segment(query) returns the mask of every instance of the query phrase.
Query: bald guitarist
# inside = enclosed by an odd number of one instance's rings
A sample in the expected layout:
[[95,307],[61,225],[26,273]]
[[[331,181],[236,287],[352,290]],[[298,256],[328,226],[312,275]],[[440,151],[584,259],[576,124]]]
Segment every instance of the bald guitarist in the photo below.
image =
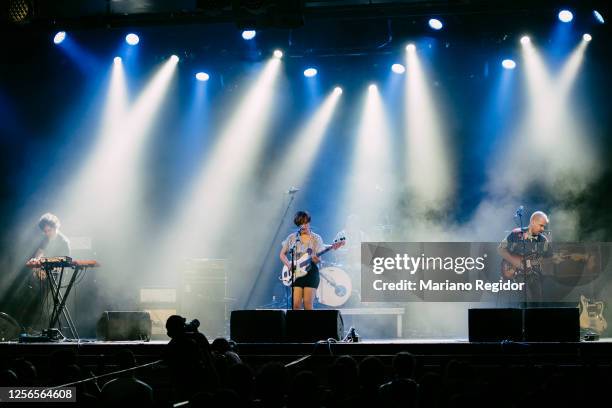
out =
[[502,276],[507,279],[515,279],[519,281],[525,281],[526,297],[527,302],[542,301],[542,259],[552,257],[552,248],[547,238],[543,233],[549,222],[548,216],[543,211],[536,211],[531,215],[529,225],[523,229],[517,228],[511,231],[499,245],[498,252],[502,257]]

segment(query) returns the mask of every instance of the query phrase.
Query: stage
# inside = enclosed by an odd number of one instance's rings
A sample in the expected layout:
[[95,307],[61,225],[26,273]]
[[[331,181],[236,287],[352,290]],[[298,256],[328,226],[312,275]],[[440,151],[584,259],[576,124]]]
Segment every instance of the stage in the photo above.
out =
[[[454,359],[469,362],[475,365],[542,365],[551,364],[572,366],[598,364],[612,360],[612,338],[606,337],[596,341],[565,342],[470,342],[466,339],[425,339],[369,340],[357,343],[326,341],[314,343],[242,343],[237,345],[237,351],[241,358],[254,368],[269,361],[278,361],[290,366],[308,356],[320,362],[331,362],[334,356],[349,355],[359,359],[369,356],[376,356],[387,362],[398,352],[409,352],[416,356],[423,366],[443,366],[448,361]],[[130,349],[136,356],[140,365],[161,359],[167,341],[158,340],[148,341],[111,341],[82,340],[42,343],[0,342],[0,356],[3,361],[9,361],[13,358],[23,357],[35,363],[44,361],[52,354],[60,350],[72,350],[83,364],[95,366],[102,359],[112,361],[114,355],[122,349]]]

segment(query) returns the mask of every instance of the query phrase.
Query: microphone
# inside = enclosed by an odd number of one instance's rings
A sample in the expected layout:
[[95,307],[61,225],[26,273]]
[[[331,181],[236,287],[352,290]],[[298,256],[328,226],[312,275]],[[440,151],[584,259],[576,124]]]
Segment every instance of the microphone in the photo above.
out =
[[293,186],[292,186],[285,192],[288,194],[294,194],[299,191],[300,191],[300,189]]
[[524,206],[520,205],[516,211],[515,216],[518,217],[522,217],[522,216],[524,212]]

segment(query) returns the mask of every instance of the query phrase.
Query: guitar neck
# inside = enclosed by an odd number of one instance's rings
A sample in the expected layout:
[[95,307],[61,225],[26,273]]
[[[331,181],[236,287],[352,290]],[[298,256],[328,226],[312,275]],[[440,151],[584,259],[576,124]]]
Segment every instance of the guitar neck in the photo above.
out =
[[333,249],[333,246],[330,245],[330,246],[323,250],[317,253],[316,256],[319,257],[322,255],[323,255]]

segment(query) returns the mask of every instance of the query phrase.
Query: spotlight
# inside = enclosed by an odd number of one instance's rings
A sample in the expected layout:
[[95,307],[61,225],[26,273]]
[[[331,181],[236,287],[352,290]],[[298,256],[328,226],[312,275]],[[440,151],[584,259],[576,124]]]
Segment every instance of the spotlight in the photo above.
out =
[[370,84],[368,88],[370,92],[373,92],[377,90],[377,85],[375,84]]
[[595,10],[593,10],[593,14],[595,18],[600,24],[604,24],[605,22],[605,20],[603,16],[599,11]]
[[443,25],[443,24],[440,19],[432,18],[430,19],[429,20],[429,25],[432,29],[437,30],[438,30],[442,29]]
[[402,74],[404,73],[406,69],[405,68],[402,64],[396,63],[394,64],[393,64],[391,68],[392,72],[396,73],[397,74]]
[[170,60],[174,62],[178,62],[179,61],[179,57],[176,55],[172,55],[170,58]]
[[66,36],[66,32],[64,31],[60,31],[56,33],[53,39],[53,41],[55,44],[59,44],[61,43],[65,40]]
[[508,69],[515,69],[516,65],[515,61],[514,61],[511,59],[504,59],[502,62],[502,64],[503,68]]
[[343,91],[341,87],[337,86],[335,87],[333,92],[338,95],[342,94]]
[[586,33],[583,36],[583,40],[587,42],[590,42],[592,40],[592,36],[590,34]]
[[208,81],[210,77],[208,73],[204,72],[197,72],[195,76],[198,81]]
[[126,35],[125,40],[127,44],[133,46],[139,43],[139,37],[138,35],[133,33],[130,33]]
[[121,63],[122,62],[122,58],[118,56],[114,57],[114,63],[117,64]]
[[275,58],[279,59],[283,57],[283,53],[282,51],[277,49],[278,50],[275,50],[273,54]]
[[571,11],[564,9],[565,10],[561,10],[558,15],[559,20],[564,23],[568,23],[572,21],[573,19],[573,14]]
[[304,76],[307,77],[313,77],[317,75],[317,69],[310,67],[312,68],[306,68],[308,69],[304,70]]
[[522,36],[520,40],[521,44],[525,45],[530,43],[530,37],[525,35],[526,36]]
[[12,23],[16,23],[20,24],[29,22],[32,17],[33,12],[33,8],[32,1],[24,0],[15,0],[11,1],[4,1],[2,7],[3,17],[6,15]]
[[245,40],[252,40],[256,35],[256,31],[254,30],[244,30],[242,33],[242,38]]
[[411,43],[407,45],[406,48],[407,51],[414,51],[416,50],[416,46],[413,44]]

